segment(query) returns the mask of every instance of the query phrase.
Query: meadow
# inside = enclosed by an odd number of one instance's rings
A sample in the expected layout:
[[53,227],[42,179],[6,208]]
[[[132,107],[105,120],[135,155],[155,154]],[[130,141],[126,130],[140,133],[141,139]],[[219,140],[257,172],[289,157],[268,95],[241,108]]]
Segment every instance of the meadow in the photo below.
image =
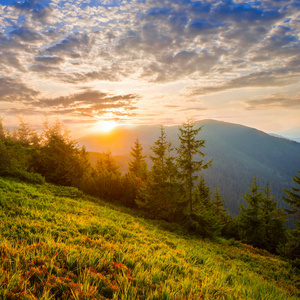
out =
[[163,299],[167,300],[196,299],[300,299],[300,271],[289,262],[264,250],[257,249],[234,240],[227,240],[220,238],[214,241],[203,239],[189,234],[175,224],[144,219],[133,210],[105,202],[99,199],[86,196],[75,188],[57,186],[49,184],[40,185],[24,183],[14,179],[0,178],[0,299],[116,299]]

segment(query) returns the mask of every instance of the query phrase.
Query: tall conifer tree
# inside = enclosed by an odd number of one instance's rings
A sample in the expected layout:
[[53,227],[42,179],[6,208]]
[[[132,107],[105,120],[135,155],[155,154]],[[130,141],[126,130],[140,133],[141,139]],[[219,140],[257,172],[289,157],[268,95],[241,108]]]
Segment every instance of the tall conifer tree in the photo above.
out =
[[193,193],[194,203],[194,212],[190,215],[189,226],[192,229],[196,230],[198,234],[199,234],[205,237],[209,237],[216,236],[220,235],[221,230],[223,226],[220,216],[216,208],[216,203],[211,197],[211,193],[210,189],[206,184],[205,180],[203,176],[201,176],[196,188]]
[[290,208],[286,210],[288,214],[294,217],[295,230],[292,230],[291,248],[290,250],[291,254],[299,258],[300,258],[300,171],[296,171],[299,175],[295,175],[293,178],[294,183],[298,185],[298,187],[293,187],[292,186],[290,190],[285,189],[284,191],[287,195],[283,197],[283,199],[290,207]]
[[177,159],[178,165],[180,169],[180,179],[184,185],[189,203],[191,214],[194,210],[193,203],[193,190],[195,182],[198,177],[199,176],[194,173],[199,172],[203,169],[207,169],[211,164],[212,160],[206,163],[203,162],[203,160],[195,160],[196,156],[200,157],[204,157],[206,155],[201,150],[201,148],[205,147],[205,140],[198,140],[197,136],[200,131],[203,128],[201,127],[194,129],[194,122],[189,119],[179,128],[180,132],[178,136],[180,141],[180,145],[177,149],[178,156]]
[[272,252],[276,252],[277,246],[281,243],[286,242],[286,238],[285,219],[283,212],[277,208],[277,203],[275,197],[271,195],[271,188],[268,182],[263,191],[263,195],[261,205],[261,218],[263,226],[264,237],[263,244],[263,248],[264,248]]
[[143,148],[138,138],[137,138],[133,147],[131,147],[131,151],[130,153],[132,157],[132,158],[129,162],[129,172],[133,173],[135,176],[143,180],[147,179],[147,165],[145,160],[146,156],[143,155]]
[[139,206],[147,210],[151,215],[170,220],[173,218],[174,213],[177,209],[178,199],[180,199],[180,186],[177,181],[177,175],[178,171],[175,162],[175,158],[171,155],[172,148],[171,143],[167,141],[166,135],[163,127],[161,127],[161,133],[158,139],[151,148],[153,154],[149,156],[153,163],[152,167],[147,180],[147,185],[141,197],[136,201]]
[[239,216],[239,230],[242,240],[256,247],[261,247],[263,242],[263,229],[261,217],[261,211],[262,193],[259,188],[256,178],[254,178],[251,186],[250,187],[250,192],[245,192],[244,199],[247,204],[247,208],[241,205],[241,210]]

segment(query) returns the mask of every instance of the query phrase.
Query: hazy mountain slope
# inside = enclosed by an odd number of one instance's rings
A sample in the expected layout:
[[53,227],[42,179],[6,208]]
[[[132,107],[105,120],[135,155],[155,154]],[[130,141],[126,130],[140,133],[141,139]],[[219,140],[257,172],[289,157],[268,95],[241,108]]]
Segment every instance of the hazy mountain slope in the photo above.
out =
[[287,138],[295,141],[300,142],[300,127],[294,127],[296,128],[291,128],[291,129],[280,132],[278,133],[281,135]]
[[208,156],[213,158],[214,162],[211,168],[205,171],[205,177],[211,186],[217,184],[220,188],[223,195],[226,199],[232,213],[236,213],[242,200],[241,196],[247,189],[253,177],[256,176],[261,185],[265,185],[269,181],[271,185],[273,192],[281,206],[282,204],[281,198],[282,188],[287,187],[291,184],[293,176],[300,167],[300,144],[283,139],[275,138],[255,129],[228,123],[212,121],[203,121],[203,136],[206,140],[206,152]]
[[290,300],[299,299],[299,271],[288,262],[264,250],[260,250],[231,240],[220,239],[218,243],[207,240],[203,240],[182,231],[179,225],[156,221],[145,220],[137,216],[133,211],[109,204],[95,198],[87,197],[74,188],[49,185],[32,185],[0,177],[0,299],[70,299],[91,300],[126,299],[139,300],[170,299],[174,300],[211,299],[261,299]]
[[[261,131],[251,128],[235,124],[211,120],[204,120],[196,123],[197,126],[204,126],[199,134],[199,139],[206,139],[206,146],[203,152],[207,153],[206,160],[213,158],[213,166],[203,173],[209,185],[213,188],[218,185],[223,196],[226,200],[231,213],[236,214],[242,201],[242,196],[248,188],[254,176],[256,176],[260,184],[264,185],[269,181],[273,191],[280,205],[284,205],[281,200],[282,189],[290,186],[292,182],[292,178],[300,167],[300,144],[292,141],[271,136]],[[126,169],[126,161],[130,158],[129,151],[135,140],[138,137],[144,148],[146,154],[150,153],[149,149],[157,139],[160,133],[160,126],[140,126],[127,128],[123,127],[116,128],[111,134],[103,133],[92,134],[84,137],[79,140],[80,145],[85,145],[88,151],[92,151],[101,152],[109,150],[115,155],[123,155],[122,160],[123,169]],[[178,146],[178,126],[165,127],[168,138],[174,146]]]

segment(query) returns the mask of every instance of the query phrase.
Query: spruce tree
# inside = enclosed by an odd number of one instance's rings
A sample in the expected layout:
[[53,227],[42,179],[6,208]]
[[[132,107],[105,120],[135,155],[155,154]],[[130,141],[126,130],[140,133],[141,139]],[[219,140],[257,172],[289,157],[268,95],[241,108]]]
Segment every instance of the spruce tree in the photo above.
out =
[[110,151],[106,151],[108,152],[103,153],[103,157],[99,158],[97,161],[95,168],[98,173],[103,172],[113,173],[114,174],[122,176],[121,175],[121,173],[119,165],[118,166],[115,160],[112,156],[112,154]]
[[43,133],[44,138],[44,144],[38,151],[32,164],[33,169],[45,177],[47,181],[60,185],[80,187],[81,181],[88,171],[89,164],[85,150],[80,150],[76,142],[72,140],[66,131],[62,134],[62,128],[59,122],[56,122],[53,126],[49,126],[49,123],[45,124],[45,129]]
[[210,189],[207,185],[203,176],[201,176],[198,183],[196,188],[193,194],[194,202],[194,211],[190,215],[189,222],[188,220],[190,229],[194,229],[197,233],[204,237],[211,237],[220,235],[221,230],[223,226],[220,216],[216,209],[216,205],[215,201],[211,197],[211,193]]
[[143,148],[138,139],[136,139],[134,146],[135,147],[131,147],[132,152],[131,150],[130,155],[131,153],[132,158],[129,162],[129,172],[133,174],[137,177],[144,181],[147,177],[147,165],[145,160],[146,156],[143,155]]
[[156,217],[165,219],[172,220],[177,209],[178,199],[180,199],[180,186],[177,181],[177,175],[178,171],[175,164],[175,158],[171,155],[172,148],[171,143],[167,141],[166,135],[163,126],[161,128],[161,133],[158,139],[151,148],[153,154],[149,156],[153,164],[148,176],[146,188],[137,200],[138,206],[143,208],[150,213],[153,218],[154,214]]
[[31,142],[32,136],[34,132],[29,126],[29,123],[25,121],[21,116],[19,119],[19,128],[18,128],[16,133],[15,133],[17,140],[28,146]]
[[286,209],[287,213],[293,217],[294,221],[295,229],[292,230],[290,244],[290,254],[296,257],[300,258],[300,175],[300,171],[296,171],[299,175],[295,175],[293,178],[294,183],[298,185],[299,187],[293,187],[292,186],[290,190],[285,189],[286,196],[283,196],[283,200],[288,204],[290,208]]
[[274,196],[271,195],[271,188],[268,182],[263,191],[263,195],[261,203],[261,217],[263,229],[264,238],[262,247],[272,252],[276,252],[279,245],[286,242],[286,238],[285,219],[283,212],[277,208],[277,203]]
[[225,202],[225,201],[222,197],[220,193],[219,187],[217,186],[215,190],[213,195],[214,199],[214,201],[213,205],[216,212],[221,218],[222,220],[223,218],[223,217],[226,213],[227,209],[224,208]]
[[240,236],[244,242],[248,243],[256,247],[261,247],[263,244],[263,233],[264,235],[261,217],[261,211],[262,193],[259,188],[256,178],[254,178],[252,185],[248,188],[250,188],[250,192],[245,192],[244,199],[247,204],[247,208],[244,207],[244,205],[241,205],[241,209],[239,215],[239,230]]
[[6,135],[7,135],[6,130],[3,124],[3,117],[0,116],[0,139],[5,139]]
[[131,150],[130,154],[132,157],[128,164],[129,166],[129,172],[125,174],[124,183],[129,183],[131,187],[130,191],[127,193],[125,193],[126,202],[131,204],[129,206],[137,205],[141,198],[143,198],[144,191],[146,187],[147,180],[148,174],[147,165],[145,160],[146,156],[143,155],[143,148],[138,139],[137,138],[133,147],[131,147],[132,152]]
[[198,177],[199,176],[194,173],[199,172],[203,169],[207,169],[211,164],[212,160],[206,163],[203,162],[203,160],[195,160],[196,156],[204,157],[205,155],[201,150],[201,148],[205,147],[205,140],[198,140],[197,136],[200,131],[203,128],[201,127],[194,129],[194,122],[189,119],[179,128],[180,132],[178,136],[180,141],[180,145],[177,149],[178,156],[177,158],[177,162],[180,169],[180,178],[184,186],[189,204],[191,214],[194,210],[193,203],[193,190],[195,182]]

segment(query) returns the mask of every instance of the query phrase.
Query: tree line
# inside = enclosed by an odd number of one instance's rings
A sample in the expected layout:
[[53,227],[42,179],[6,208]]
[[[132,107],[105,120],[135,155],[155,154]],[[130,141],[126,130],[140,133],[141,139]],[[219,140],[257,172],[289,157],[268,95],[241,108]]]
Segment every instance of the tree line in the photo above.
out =
[[[194,128],[194,121],[188,120],[179,127],[179,147],[174,148],[168,140],[163,125],[161,128],[160,135],[151,148],[151,155],[152,167],[148,168],[142,146],[137,138],[131,149],[131,158],[128,164],[128,171],[123,175],[110,152],[106,152],[97,162],[94,166],[90,163],[89,155],[84,147],[80,148],[58,121],[53,124],[44,123],[44,130],[40,134],[21,118],[18,128],[11,132],[4,127],[2,118],[0,118],[0,176],[11,176],[30,182],[42,184],[48,182],[60,185],[76,187],[86,193],[110,201],[119,203],[125,206],[138,208],[148,217],[179,223],[191,232],[210,238],[221,236],[238,239],[256,247],[266,249],[271,252],[285,254],[295,258],[299,258],[300,252],[300,190],[297,186],[287,190],[284,199],[291,209],[278,209],[276,199],[272,196],[269,184],[262,188],[258,185],[256,177],[249,186],[249,191],[244,194],[245,205],[240,206],[240,211],[237,217],[230,216],[224,206],[225,202],[217,186],[213,192],[207,185],[202,171],[210,167],[213,161],[205,161],[205,140],[200,140],[196,137],[203,127]],[[295,228],[288,231],[285,225],[287,215],[293,215]],[[293,179],[296,185],[300,186],[300,177],[295,175]]]

